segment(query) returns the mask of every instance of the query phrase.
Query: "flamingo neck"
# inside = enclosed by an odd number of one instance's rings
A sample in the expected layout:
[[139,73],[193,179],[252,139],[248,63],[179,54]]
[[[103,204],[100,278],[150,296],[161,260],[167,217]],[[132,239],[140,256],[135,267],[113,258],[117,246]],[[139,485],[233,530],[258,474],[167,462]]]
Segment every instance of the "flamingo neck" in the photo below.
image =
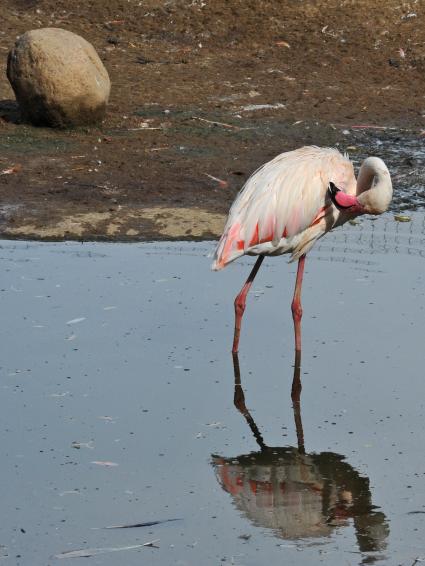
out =
[[359,203],[363,206],[366,213],[377,214],[381,214],[387,210],[392,198],[392,185],[389,172],[385,164],[381,159],[374,157],[370,157],[364,161],[360,169],[357,182],[357,195]]

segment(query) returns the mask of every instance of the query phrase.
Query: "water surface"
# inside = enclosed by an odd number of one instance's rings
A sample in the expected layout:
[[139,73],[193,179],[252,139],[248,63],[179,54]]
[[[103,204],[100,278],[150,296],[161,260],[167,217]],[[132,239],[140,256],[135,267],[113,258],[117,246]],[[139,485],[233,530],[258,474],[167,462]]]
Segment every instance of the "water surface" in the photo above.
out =
[[[411,565],[417,557],[424,558],[425,479],[424,422],[425,237],[423,212],[413,212],[411,222],[397,223],[391,214],[344,227],[326,236],[308,256],[303,294],[302,402],[294,414],[290,394],[293,371],[293,338],[290,305],[296,266],[280,258],[266,259],[249,297],[240,346],[239,411],[234,405],[234,375],[231,354],[233,299],[249,271],[253,258],[245,258],[219,274],[209,271],[209,244],[48,244],[2,241],[0,251],[1,277],[0,296],[2,358],[0,415],[2,479],[0,490],[3,514],[0,532],[1,563],[37,566],[56,563],[118,565],[281,564],[314,565],[322,562],[331,565],[372,563]],[[65,557],[60,553],[95,548],[101,553],[88,558]],[[166,520],[178,520],[140,528],[104,529],[111,526]],[[158,540],[157,546],[117,550]]]

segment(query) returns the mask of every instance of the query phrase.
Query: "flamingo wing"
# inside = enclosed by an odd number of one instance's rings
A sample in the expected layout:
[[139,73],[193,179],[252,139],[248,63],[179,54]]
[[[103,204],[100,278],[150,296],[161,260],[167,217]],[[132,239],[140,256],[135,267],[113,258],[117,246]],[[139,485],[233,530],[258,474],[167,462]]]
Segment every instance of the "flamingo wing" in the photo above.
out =
[[263,253],[260,246],[267,243],[267,253],[272,253],[282,246],[282,239],[287,246],[287,251],[291,251],[291,241],[321,220],[332,204],[328,194],[328,187],[330,182],[349,194],[355,194],[356,184],[352,163],[335,149],[313,147],[311,146],[280,154],[253,173],[236,198],[230,210],[223,234],[217,246],[212,267],[216,270],[223,268],[226,264],[247,253]]

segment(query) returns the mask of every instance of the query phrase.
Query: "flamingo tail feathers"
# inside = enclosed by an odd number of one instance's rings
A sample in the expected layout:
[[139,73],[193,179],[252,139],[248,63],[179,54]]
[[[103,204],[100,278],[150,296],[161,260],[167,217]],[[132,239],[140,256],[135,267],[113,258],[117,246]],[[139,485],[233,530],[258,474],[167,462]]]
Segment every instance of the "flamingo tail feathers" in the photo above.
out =
[[223,234],[220,240],[214,255],[214,259],[211,268],[216,271],[220,270],[228,264],[244,254],[243,242],[241,242],[239,236],[241,227],[239,223],[235,223],[227,230]]

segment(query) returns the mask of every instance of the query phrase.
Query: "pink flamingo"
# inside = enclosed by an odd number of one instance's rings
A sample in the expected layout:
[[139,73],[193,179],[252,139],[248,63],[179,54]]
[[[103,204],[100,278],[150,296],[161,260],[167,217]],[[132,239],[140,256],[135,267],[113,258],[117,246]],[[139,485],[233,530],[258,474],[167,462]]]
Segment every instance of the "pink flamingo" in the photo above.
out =
[[246,282],[235,300],[235,326],[232,353],[238,353],[242,317],[246,306],[246,297],[265,256],[272,256],[291,253],[290,261],[299,260],[292,306],[295,336],[296,359],[300,360],[301,344],[301,291],[306,254],[318,239],[332,229],[361,214],[381,214],[387,210],[392,198],[392,185],[388,168],[380,158],[370,156],[362,164],[356,181],[353,166],[349,159],[333,148],[303,147],[293,151],[282,153],[261,167],[249,178],[231,207],[225,228],[215,252],[212,268],[218,271],[242,255],[252,255],[259,256]]

